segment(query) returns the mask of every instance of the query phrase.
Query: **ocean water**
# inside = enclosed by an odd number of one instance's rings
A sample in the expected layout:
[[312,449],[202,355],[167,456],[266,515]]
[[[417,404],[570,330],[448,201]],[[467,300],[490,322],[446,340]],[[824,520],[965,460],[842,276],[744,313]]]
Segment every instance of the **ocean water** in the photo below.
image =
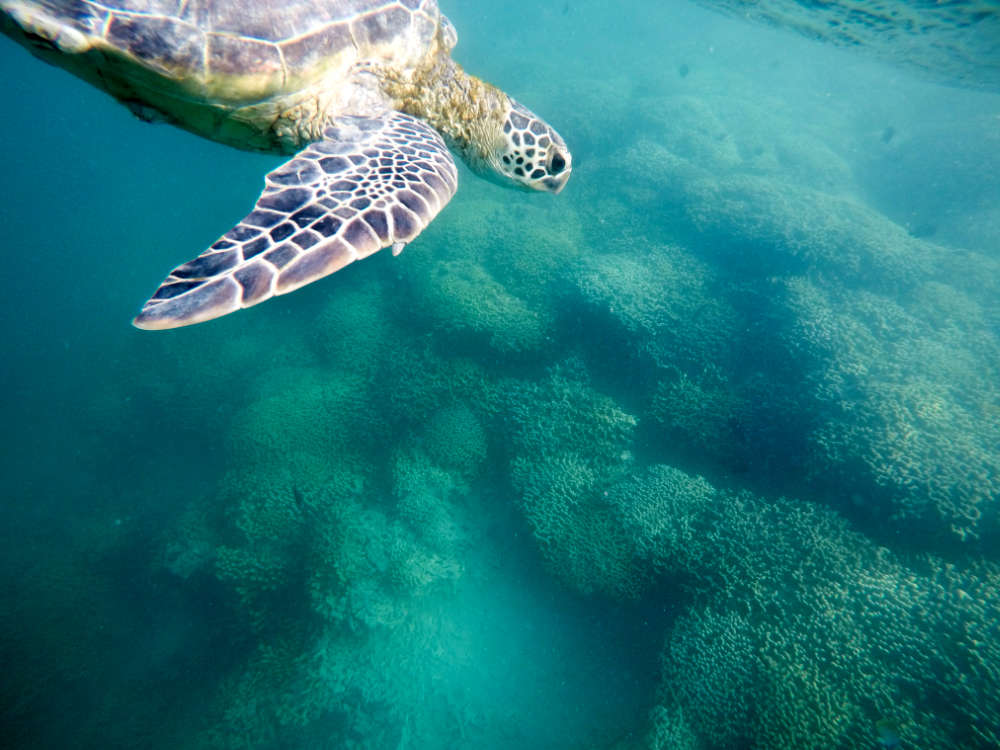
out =
[[[893,26],[874,26],[883,49],[840,48],[675,1],[441,3],[460,34],[455,58],[547,118],[574,152],[573,178],[558,197],[503,190],[460,167],[460,193],[399,258],[383,252],[297,292],[206,324],[165,332],[136,331],[128,322],[170,268],[194,256],[242,217],[279,157],[245,153],[137,119],[105,95],[1,39],[4,263],[0,538],[0,723],[4,747],[493,749],[990,748],[1000,745],[1000,110],[994,60],[977,67],[931,38],[934,55],[954,55],[942,74],[892,63]],[[996,7],[986,2],[980,23],[995,23]]]

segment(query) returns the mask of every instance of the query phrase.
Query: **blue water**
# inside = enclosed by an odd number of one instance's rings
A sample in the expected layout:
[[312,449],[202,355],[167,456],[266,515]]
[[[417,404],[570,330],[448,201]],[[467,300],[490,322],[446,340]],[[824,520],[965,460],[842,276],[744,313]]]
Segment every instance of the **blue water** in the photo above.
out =
[[170,268],[194,256],[242,216],[278,157],[236,152],[169,127],[144,125],[113,100],[1,39],[4,264],[0,540],[0,722],[5,746],[32,748],[685,748],[992,748],[1000,741],[1000,92],[946,85],[868,56],[712,14],[685,2],[444,3],[461,37],[455,55],[466,69],[501,86],[556,126],[574,154],[573,178],[559,197],[507,191],[460,168],[460,193],[399,258],[384,252],[290,295],[200,326],[158,333],[137,331],[128,322]]

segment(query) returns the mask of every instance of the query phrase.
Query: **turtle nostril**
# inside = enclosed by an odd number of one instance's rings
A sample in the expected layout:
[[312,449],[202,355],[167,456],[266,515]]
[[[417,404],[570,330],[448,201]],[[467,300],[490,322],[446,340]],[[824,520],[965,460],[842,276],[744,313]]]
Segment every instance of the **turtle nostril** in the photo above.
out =
[[563,171],[566,165],[566,162],[563,156],[558,152],[556,152],[550,162],[550,173],[553,175],[557,175]]

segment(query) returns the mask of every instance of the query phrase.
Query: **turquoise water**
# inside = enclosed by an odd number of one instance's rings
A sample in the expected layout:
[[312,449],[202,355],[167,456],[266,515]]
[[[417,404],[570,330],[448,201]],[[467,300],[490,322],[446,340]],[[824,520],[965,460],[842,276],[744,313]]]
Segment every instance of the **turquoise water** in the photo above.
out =
[[399,258],[384,252],[300,291],[201,326],[158,333],[135,331],[128,322],[171,267],[193,256],[242,216],[278,157],[240,153],[164,126],[144,125],[107,97],[2,40],[5,288],[0,303],[4,339],[0,637],[3,733],[14,747],[285,748],[990,748],[1000,740],[1000,151],[1000,93],[944,86],[872,59],[676,3],[445,3],[461,39],[455,55],[468,70],[499,85],[554,124],[574,153],[574,176],[559,197],[507,191],[461,170],[459,195]]

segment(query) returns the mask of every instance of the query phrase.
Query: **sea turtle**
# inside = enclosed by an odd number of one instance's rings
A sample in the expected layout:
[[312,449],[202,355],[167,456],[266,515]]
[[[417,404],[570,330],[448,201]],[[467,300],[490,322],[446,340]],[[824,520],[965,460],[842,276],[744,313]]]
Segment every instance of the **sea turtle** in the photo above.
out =
[[172,328],[208,320],[294,290],[388,246],[397,254],[437,215],[457,189],[457,170],[448,147],[458,153],[475,172],[513,186],[558,193],[571,173],[571,156],[561,137],[544,121],[497,88],[465,73],[450,57],[457,32],[432,0],[0,0],[2,30],[40,56],[110,93],[143,119],[168,121],[200,135],[243,149],[295,154],[289,161],[269,173],[253,210],[202,254],[172,271],[133,321],[144,329]]

